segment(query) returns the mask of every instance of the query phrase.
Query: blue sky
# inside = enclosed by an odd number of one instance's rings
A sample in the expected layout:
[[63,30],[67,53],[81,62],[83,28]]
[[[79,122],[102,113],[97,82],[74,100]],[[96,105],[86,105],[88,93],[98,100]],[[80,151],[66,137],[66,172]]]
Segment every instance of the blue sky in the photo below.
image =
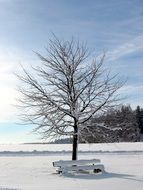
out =
[[13,74],[18,69],[18,65],[21,64],[28,66],[39,62],[33,51],[43,52],[49,40],[52,36],[52,32],[56,34],[59,38],[69,39],[73,36],[78,39],[86,42],[89,48],[96,55],[101,54],[103,50],[107,50],[106,61],[109,67],[111,67],[113,72],[120,73],[120,76],[129,80],[120,92],[128,97],[125,101],[125,103],[129,103],[134,108],[138,105],[143,106],[143,1],[141,0],[89,0],[74,0],[70,1],[66,0],[0,0],[0,73],[0,87],[1,91],[0,96],[0,143],[11,143],[37,141],[37,139],[30,132],[32,127],[16,125],[17,119],[17,111],[13,104],[15,104],[15,99],[18,95],[16,89],[17,82]]

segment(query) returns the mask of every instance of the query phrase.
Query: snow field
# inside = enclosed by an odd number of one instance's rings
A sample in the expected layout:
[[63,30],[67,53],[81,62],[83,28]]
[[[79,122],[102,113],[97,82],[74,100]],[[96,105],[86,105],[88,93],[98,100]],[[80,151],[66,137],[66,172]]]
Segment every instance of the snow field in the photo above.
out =
[[[58,152],[68,152],[72,150],[72,145],[70,144],[32,144],[6,144],[2,145],[4,144],[0,145],[0,152],[2,153],[6,151],[15,152],[21,152],[19,151],[27,152],[40,151],[40,152],[44,151],[53,152],[51,153]],[[88,144],[79,144],[78,151],[84,151],[82,152],[88,151],[92,152],[96,151],[101,152],[107,151],[111,152],[116,151],[143,151],[143,143],[141,142],[137,142],[135,143],[106,143]]]
[[[108,153],[104,154],[100,153],[79,153],[79,159],[101,159],[101,163],[104,164],[107,173],[101,175],[85,174],[79,174],[62,176],[62,175],[55,174],[55,169],[52,165],[52,161],[62,160],[66,160],[71,159],[71,153],[64,153],[62,154],[52,154],[45,156],[24,156],[19,154],[16,156],[0,156],[0,186],[1,190],[49,190],[97,190],[142,190],[143,184],[143,162],[142,164],[143,156],[142,152],[135,153],[137,152],[128,153],[128,152],[120,154],[121,153]],[[131,150],[132,143],[127,144],[129,145],[128,149]],[[143,145],[141,142],[139,146]],[[105,148],[102,144],[103,148],[105,151]],[[127,147],[125,146],[126,151],[127,151]],[[118,143],[118,148],[120,145]]]

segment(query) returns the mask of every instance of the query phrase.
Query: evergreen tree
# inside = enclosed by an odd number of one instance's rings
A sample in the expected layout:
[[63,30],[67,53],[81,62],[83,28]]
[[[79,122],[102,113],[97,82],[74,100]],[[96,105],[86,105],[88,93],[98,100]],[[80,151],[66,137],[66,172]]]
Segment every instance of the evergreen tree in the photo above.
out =
[[[106,142],[135,142],[140,140],[139,135],[139,129],[137,124],[135,111],[128,105],[122,105],[122,106],[115,109],[111,109],[107,111],[107,113],[103,116],[99,116],[91,119],[90,124],[88,121],[87,128],[81,131],[82,135],[82,137],[80,139],[81,142],[95,143]],[[142,117],[143,115],[143,110],[142,112]]]
[[136,118],[138,126],[140,130],[140,133],[143,134],[143,109],[140,108],[140,106],[137,106],[136,113]]

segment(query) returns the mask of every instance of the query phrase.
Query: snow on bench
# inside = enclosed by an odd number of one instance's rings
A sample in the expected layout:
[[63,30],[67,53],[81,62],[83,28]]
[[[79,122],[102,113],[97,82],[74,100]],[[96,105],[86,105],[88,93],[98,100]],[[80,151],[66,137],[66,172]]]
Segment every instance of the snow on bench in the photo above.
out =
[[61,160],[53,162],[53,166],[56,167],[60,167],[67,166],[76,165],[91,164],[100,163],[100,159],[92,159],[90,160]]
[[91,160],[75,160],[71,161],[67,160],[63,161],[65,160],[61,160],[59,161],[53,162],[53,166],[59,168],[56,171],[59,173],[64,173],[72,171],[83,172],[89,171],[93,171],[95,173],[104,172],[104,165],[100,164],[96,164],[101,162],[100,161],[99,159],[93,159]]

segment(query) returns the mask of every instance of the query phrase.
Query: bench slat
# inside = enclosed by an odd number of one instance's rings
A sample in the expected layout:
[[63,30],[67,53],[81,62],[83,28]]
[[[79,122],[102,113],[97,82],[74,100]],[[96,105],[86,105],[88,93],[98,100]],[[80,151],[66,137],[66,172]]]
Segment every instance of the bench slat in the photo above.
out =
[[54,162],[53,161],[53,166],[56,167],[70,166],[74,165],[78,165],[78,166],[82,165],[91,164],[100,163],[100,159],[92,159],[90,160],[71,160],[73,161],[67,160],[62,160]]

